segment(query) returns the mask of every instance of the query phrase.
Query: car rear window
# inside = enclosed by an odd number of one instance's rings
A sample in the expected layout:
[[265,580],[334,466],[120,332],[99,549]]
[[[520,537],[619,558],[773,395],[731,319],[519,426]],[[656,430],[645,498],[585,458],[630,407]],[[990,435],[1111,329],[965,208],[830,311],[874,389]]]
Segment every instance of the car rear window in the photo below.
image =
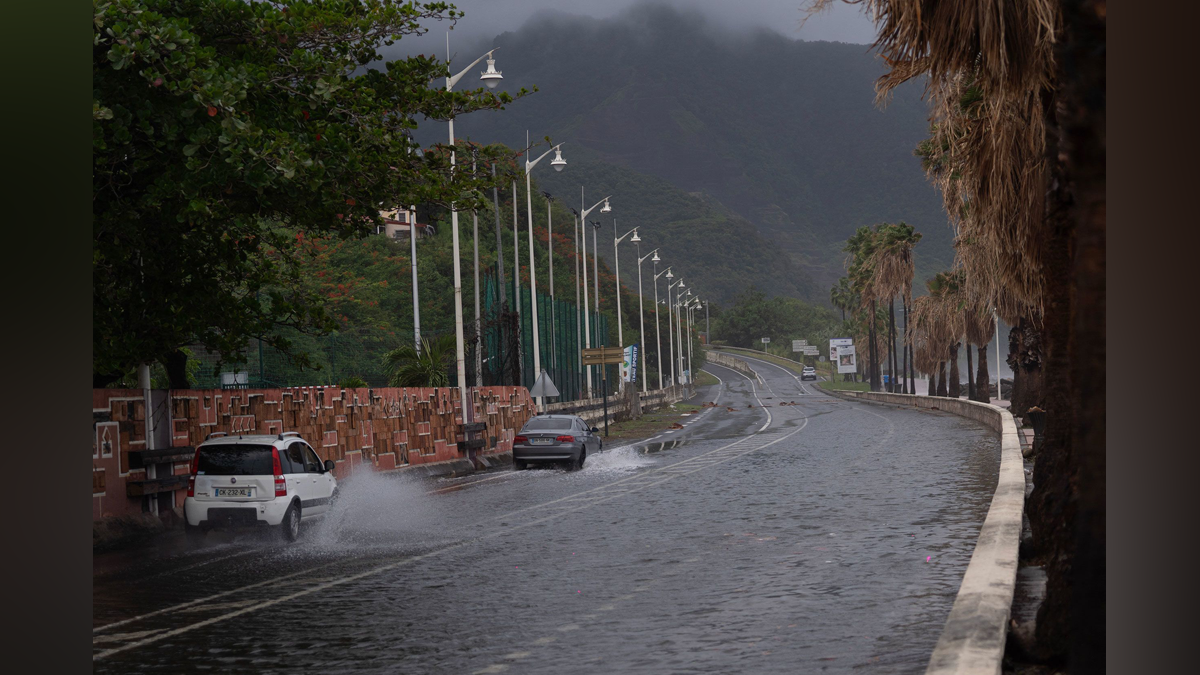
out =
[[232,444],[199,448],[198,474],[226,476],[255,475],[272,475],[274,470],[272,446],[266,445]]
[[522,430],[527,431],[548,431],[571,430],[573,426],[571,419],[561,419],[545,418],[543,419],[535,418],[528,421]]

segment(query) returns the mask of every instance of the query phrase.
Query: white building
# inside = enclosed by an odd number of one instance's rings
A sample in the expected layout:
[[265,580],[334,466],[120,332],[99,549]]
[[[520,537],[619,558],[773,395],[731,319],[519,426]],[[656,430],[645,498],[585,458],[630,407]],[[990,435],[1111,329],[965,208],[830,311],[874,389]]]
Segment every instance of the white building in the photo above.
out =
[[[406,209],[380,211],[384,224],[376,227],[375,232],[393,239],[407,240],[409,236],[409,231],[415,219],[415,213]],[[435,233],[432,225],[417,223],[417,237],[420,238]]]

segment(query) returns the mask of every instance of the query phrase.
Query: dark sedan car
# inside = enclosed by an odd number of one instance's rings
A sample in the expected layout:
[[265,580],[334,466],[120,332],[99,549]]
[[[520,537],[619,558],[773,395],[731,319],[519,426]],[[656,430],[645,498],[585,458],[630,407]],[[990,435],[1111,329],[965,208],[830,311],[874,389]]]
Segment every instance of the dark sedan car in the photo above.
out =
[[528,420],[513,441],[513,465],[515,470],[521,470],[534,463],[565,463],[573,470],[581,469],[588,453],[599,452],[603,445],[597,428],[588,426],[581,418],[571,415],[538,415]]

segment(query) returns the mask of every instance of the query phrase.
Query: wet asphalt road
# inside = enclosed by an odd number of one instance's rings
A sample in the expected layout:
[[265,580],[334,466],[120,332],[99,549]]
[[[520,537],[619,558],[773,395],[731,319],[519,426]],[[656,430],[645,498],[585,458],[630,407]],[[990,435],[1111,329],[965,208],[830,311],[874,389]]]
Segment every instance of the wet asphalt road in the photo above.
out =
[[1000,443],[983,425],[947,414],[854,403],[828,396],[779,367],[756,360],[762,383],[716,365],[707,368],[723,381],[693,399],[720,403],[690,418],[685,429],[589,457],[583,471],[539,470],[493,473],[429,483],[366,475],[346,483],[336,511],[290,546],[259,535],[215,533],[199,546],[174,538],[149,549],[94,557],[94,673],[262,672],[385,673],[628,673],[923,672],[952,603],[995,486]]

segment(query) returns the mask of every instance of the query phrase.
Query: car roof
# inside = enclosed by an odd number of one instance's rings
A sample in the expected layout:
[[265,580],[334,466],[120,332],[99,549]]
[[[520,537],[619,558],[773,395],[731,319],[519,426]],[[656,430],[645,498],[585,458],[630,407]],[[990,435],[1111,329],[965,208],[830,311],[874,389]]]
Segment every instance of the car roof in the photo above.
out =
[[272,445],[283,441],[298,440],[303,440],[299,435],[291,435],[281,438],[275,434],[244,434],[242,435],[232,435],[215,437],[204,441],[201,445],[214,445],[248,443],[252,443],[268,445]]

